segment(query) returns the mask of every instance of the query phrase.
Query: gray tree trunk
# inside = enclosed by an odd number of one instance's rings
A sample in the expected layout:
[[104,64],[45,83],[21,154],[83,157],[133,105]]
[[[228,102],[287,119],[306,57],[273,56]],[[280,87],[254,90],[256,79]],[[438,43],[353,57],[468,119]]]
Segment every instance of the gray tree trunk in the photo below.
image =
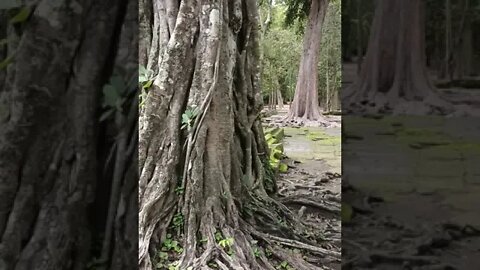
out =
[[393,0],[391,1],[379,1],[377,6],[365,61],[359,77],[353,85],[343,92],[342,98],[345,109],[350,111],[363,110],[385,111],[394,110],[398,112],[406,109],[402,107],[410,101],[415,102],[420,114],[435,108],[450,109],[450,105],[439,96],[429,78],[426,67],[425,52],[424,16],[423,11],[424,7],[422,1],[412,0]]
[[326,13],[328,4],[328,0],[312,0],[310,6],[310,10],[304,39],[303,52],[300,64],[294,98],[287,116],[285,120],[290,121],[299,118],[303,120],[317,120],[321,119],[321,115],[318,104],[318,62],[320,50],[322,27]]
[[[275,269],[264,253],[255,256],[253,240],[265,239],[265,230],[277,234],[284,232],[283,238],[295,237],[303,226],[290,211],[267,195],[268,191],[273,191],[274,180],[269,173],[267,149],[259,117],[262,107],[262,99],[259,78],[259,42],[261,27],[255,0],[226,0],[204,1],[185,0],[177,7],[177,1],[162,1],[152,5],[145,1],[141,10],[154,13],[151,28],[143,27],[166,35],[152,41],[147,48],[140,48],[141,55],[149,57],[140,61],[152,64],[152,71],[158,75],[149,91],[140,116],[139,160],[140,172],[139,195],[139,262],[141,269],[152,269],[156,259],[154,255],[169,233],[184,249],[174,260],[178,262],[179,269],[209,269],[208,264],[215,263],[220,269]],[[320,269],[298,258],[290,258],[283,249],[274,249],[275,257],[288,261],[296,269]],[[235,240],[230,250],[236,255],[229,256],[226,249],[221,247],[216,238],[218,234]],[[275,223],[277,211],[284,214],[289,224],[295,224],[296,228],[280,229]],[[197,108],[197,112],[182,129],[182,115]],[[146,15],[141,23],[148,26]],[[151,32],[140,36],[153,36]],[[175,215],[176,223],[171,221]]]
[[[135,38],[132,31],[137,29],[133,9],[125,16],[127,2],[133,8],[132,2],[115,0],[74,2],[73,1],[32,1],[32,15],[20,25],[7,24],[6,13],[1,14],[0,40],[2,35],[8,38],[8,47],[0,51],[1,58],[11,56],[12,60],[0,73],[0,238],[0,269],[85,269],[91,255],[94,240],[102,240],[93,234],[94,227],[89,220],[95,220],[99,223],[105,222],[104,217],[96,217],[91,209],[97,196],[97,183],[108,180],[100,177],[103,169],[98,158],[102,154],[97,145],[101,139],[98,132],[99,122],[100,94],[113,66],[117,64],[130,73],[137,69],[137,57]],[[127,218],[112,210],[114,217],[110,224],[125,225],[122,229],[117,225],[111,232],[114,238],[107,248],[107,264],[112,253],[128,250],[124,242],[129,242],[133,248],[136,235],[128,232]],[[128,189],[126,183],[133,183],[135,167],[126,168],[116,177],[122,180],[118,186],[119,194],[111,195],[122,199],[127,208],[137,200],[127,200],[134,190]],[[119,233],[128,241],[116,243]],[[111,265],[127,267],[132,266],[124,262]],[[125,155],[127,162],[133,155]],[[128,208],[130,214],[137,211]],[[130,140],[127,145],[133,147]]]

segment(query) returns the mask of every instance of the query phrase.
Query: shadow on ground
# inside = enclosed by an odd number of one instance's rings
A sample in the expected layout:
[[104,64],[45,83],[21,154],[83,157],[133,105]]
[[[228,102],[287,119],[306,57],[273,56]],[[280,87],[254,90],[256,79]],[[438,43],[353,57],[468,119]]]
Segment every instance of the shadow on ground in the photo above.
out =
[[471,118],[450,118],[429,116],[419,117],[390,117],[367,118],[348,116],[343,118],[344,133],[343,150],[344,179],[341,202],[345,202],[344,209],[354,208],[345,217],[342,232],[343,246],[342,259],[343,269],[479,269],[480,261],[480,215],[478,215],[480,188],[480,120]]

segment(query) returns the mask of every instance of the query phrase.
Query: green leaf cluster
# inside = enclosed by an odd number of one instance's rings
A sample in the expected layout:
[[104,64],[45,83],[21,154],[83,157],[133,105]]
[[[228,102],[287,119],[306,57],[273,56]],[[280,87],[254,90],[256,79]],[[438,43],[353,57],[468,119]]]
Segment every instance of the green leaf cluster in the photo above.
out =
[[194,122],[196,117],[197,117],[199,111],[198,108],[188,108],[182,115],[182,124],[181,129],[183,129],[187,128],[187,130],[190,130],[193,125]]
[[128,93],[128,85],[120,75],[114,74],[110,79],[108,83],[104,85],[102,93],[103,93],[103,103],[102,105],[104,109],[103,113],[100,117],[100,121],[104,121],[109,118],[116,112],[123,112],[123,104],[126,102]]
[[287,172],[288,166],[280,161],[284,155],[284,149],[282,141],[284,137],[284,130],[281,128],[274,128],[265,130],[265,139],[269,148],[270,153],[269,156],[269,163],[271,167],[280,172],[283,173]]

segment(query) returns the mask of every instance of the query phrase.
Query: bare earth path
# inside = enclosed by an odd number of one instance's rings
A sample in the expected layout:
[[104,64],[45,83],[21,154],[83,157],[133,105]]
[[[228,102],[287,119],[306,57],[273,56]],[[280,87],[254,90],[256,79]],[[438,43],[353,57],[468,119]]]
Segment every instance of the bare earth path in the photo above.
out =
[[480,143],[478,139],[480,132],[480,120],[473,118],[450,118],[427,116],[423,117],[385,117],[381,119],[370,119],[358,117],[344,117],[345,133],[344,152],[344,185],[342,196],[354,209],[353,219],[344,225],[342,230],[345,247],[342,254],[344,269],[457,269],[474,270],[480,267],[480,225],[478,195],[480,190]]
[[[388,116],[373,118],[347,116],[343,118],[344,133],[343,165],[344,163],[342,197],[344,201],[353,207],[353,215],[350,221],[343,224],[342,233],[344,237],[342,257],[343,269],[458,269],[473,270],[480,269],[480,225],[478,196],[480,189],[480,122],[478,117],[461,117],[451,118],[431,116]],[[454,103],[468,104],[476,108],[480,107],[480,89],[438,89],[444,97]],[[355,64],[343,63],[343,88],[347,87],[353,83],[356,77]]]
[[[316,229],[317,233],[321,234],[324,240],[319,247],[341,253],[341,222],[340,218],[341,188],[341,152],[340,127],[325,128],[317,127],[304,127],[296,128],[287,126],[283,128],[285,133],[284,144],[284,152],[287,157],[286,161],[290,167],[287,173],[281,174],[278,181],[279,189],[279,199],[284,201],[292,210],[296,212]],[[340,257],[334,258],[319,258],[315,264],[320,266],[324,269],[341,269]],[[280,118],[286,110],[282,110],[271,118]]]

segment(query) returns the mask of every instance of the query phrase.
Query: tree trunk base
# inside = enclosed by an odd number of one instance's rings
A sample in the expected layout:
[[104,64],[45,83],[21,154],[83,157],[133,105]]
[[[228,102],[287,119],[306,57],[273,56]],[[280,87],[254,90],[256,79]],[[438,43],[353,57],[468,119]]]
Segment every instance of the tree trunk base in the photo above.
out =
[[343,109],[346,114],[373,114],[402,115],[448,115],[455,112],[455,108],[453,104],[447,100],[443,99],[439,94],[432,90],[426,97],[418,97],[410,99],[406,99],[393,94],[396,91],[390,91],[386,94],[377,92],[372,92],[362,96],[362,90],[354,94],[353,89],[349,89],[351,94],[346,96],[343,100]]
[[[217,207],[218,203],[209,204],[197,222],[187,222],[184,233],[180,233],[172,220],[165,232],[171,235],[176,234],[176,241],[185,244],[182,254],[177,256],[179,269],[218,269],[261,270],[266,269],[273,270],[283,263],[297,270],[308,270],[323,269],[320,263],[340,260],[341,253],[319,247],[321,233],[314,228],[306,224],[295,214],[284,205],[264,194],[254,194],[248,204],[244,206],[241,214],[233,201],[225,203],[228,207],[221,209]],[[302,253],[293,253],[291,249],[297,249],[303,251]],[[188,236],[196,235],[192,242]],[[231,244],[225,244],[228,239],[232,239]]]

